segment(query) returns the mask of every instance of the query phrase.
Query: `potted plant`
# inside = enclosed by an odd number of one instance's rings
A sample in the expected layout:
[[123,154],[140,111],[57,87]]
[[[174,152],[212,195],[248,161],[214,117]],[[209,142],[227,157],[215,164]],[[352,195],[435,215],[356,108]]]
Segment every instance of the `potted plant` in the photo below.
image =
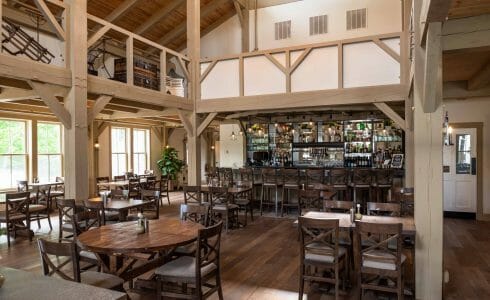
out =
[[178,173],[182,170],[184,164],[183,160],[179,159],[178,155],[178,151],[174,148],[170,147],[166,147],[162,153],[161,159],[156,162],[161,171],[162,177],[166,176],[169,180],[169,190],[173,190],[174,182],[177,178]]

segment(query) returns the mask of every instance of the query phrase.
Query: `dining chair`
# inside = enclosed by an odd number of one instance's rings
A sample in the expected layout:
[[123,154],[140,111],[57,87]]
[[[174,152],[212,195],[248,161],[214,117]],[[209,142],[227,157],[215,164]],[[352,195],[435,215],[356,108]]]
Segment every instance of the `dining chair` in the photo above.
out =
[[321,192],[318,190],[299,190],[298,194],[299,208],[299,216],[303,215],[304,212],[313,211],[320,211],[322,208],[322,203]]
[[[75,229],[73,225],[73,218],[76,211],[75,199],[57,199],[56,202],[57,202],[59,221],[59,231],[58,242],[60,242],[67,239],[72,238]],[[68,235],[64,236],[65,233],[68,233]]]
[[[373,173],[371,169],[354,169],[352,173],[352,179],[350,183],[350,187],[352,191],[353,198],[352,200],[356,204],[360,204],[365,212],[365,205],[368,199],[372,199],[372,193]],[[358,194],[363,192],[368,195],[363,197],[359,197]]]
[[250,213],[252,223],[254,221],[253,212],[253,206],[252,195],[253,183],[249,181],[236,181],[236,188],[239,188],[250,189],[249,191],[245,192],[239,194],[234,197],[234,204],[238,205],[239,207],[239,211],[244,211],[245,215],[245,220],[244,225],[247,225],[247,221],[248,213]]
[[354,208],[354,205],[352,201],[331,200],[323,200],[323,210],[326,212],[334,212],[345,213],[349,213],[351,208]]
[[[260,214],[263,215],[263,207],[265,206],[278,207],[279,203],[279,195],[278,197],[279,190],[282,186],[282,181],[275,168],[262,168],[262,186],[260,206]],[[272,197],[272,192],[274,192],[274,200]]]
[[214,187],[209,187],[210,193],[209,192],[210,200],[211,218],[213,222],[218,222],[223,221],[225,228],[225,232],[227,232],[230,224],[238,226],[238,215],[239,207],[237,204],[231,203],[232,197],[229,192],[227,187]]
[[220,179],[222,183],[223,186],[233,186],[234,182],[233,169],[231,168],[221,168],[219,172]]
[[400,204],[396,203],[386,203],[372,202],[368,202],[367,205],[367,214],[369,215],[384,216],[391,216],[398,217],[400,216],[401,208]]
[[[223,298],[220,269],[220,246],[223,223],[219,222],[218,224],[199,230],[197,240],[197,250],[194,257],[186,256],[182,256],[163,265],[155,270],[155,274],[157,285],[157,299],[162,299],[162,296],[192,299],[205,299],[217,292],[220,300],[224,299]],[[179,295],[162,290],[162,284],[167,282],[182,285],[182,291],[187,294]],[[189,284],[193,285],[192,294],[188,294],[187,285]],[[202,286],[206,287],[205,291]]]
[[110,191],[110,187],[108,184],[106,185],[102,185],[103,183],[108,183],[110,182],[110,178],[106,176],[102,177],[96,177],[96,184],[97,195],[100,195],[100,192]]
[[376,199],[377,202],[386,202],[388,197],[384,195],[388,195],[388,192],[392,190],[393,186],[393,180],[394,174],[393,169],[377,169],[374,173],[374,180],[372,184],[374,197],[371,199]]
[[139,198],[140,196],[140,192],[141,188],[140,179],[136,178],[129,178],[128,182],[129,198]]
[[325,181],[325,169],[321,168],[323,169],[306,169],[306,188],[310,187],[315,184],[323,184]]
[[184,186],[183,187],[184,199],[184,203],[187,204],[196,204],[201,205],[202,203],[202,199],[201,186],[192,186],[186,185]]
[[162,175],[160,178],[160,180],[158,183],[158,189],[160,193],[160,205],[164,206],[163,205],[163,199],[166,198],[168,202],[168,205],[170,205],[169,188],[169,177],[167,176]]
[[[369,245],[359,247],[355,250],[356,260],[359,264],[358,268],[358,289],[360,297],[363,298],[365,290],[372,290],[385,292],[396,293],[399,299],[403,299],[404,286],[403,277],[403,267],[406,257],[402,252],[402,223],[384,223],[364,222],[356,221],[355,233],[356,245]],[[391,241],[396,241],[396,248],[390,247]]]
[[97,215],[99,220],[99,223],[101,226],[106,224],[106,217],[104,203],[103,201],[92,201],[88,199],[84,199],[83,204],[84,202],[84,208],[89,211],[90,211],[94,212],[91,214]]
[[337,192],[342,195],[341,200],[350,200],[351,198],[349,194],[349,189],[350,171],[347,169],[331,169],[329,172],[328,181],[331,186],[332,186],[333,190]]
[[59,176],[58,175],[55,179],[56,182],[60,184],[53,185],[51,189],[50,196],[53,201],[53,199],[55,200],[54,203],[56,203],[56,199],[64,197],[64,178]]
[[96,266],[100,272],[101,267],[100,263],[97,257],[94,252],[84,249],[83,245],[80,244],[78,240],[78,236],[83,233],[94,228],[102,227],[104,218],[102,213],[101,215],[101,206],[94,203],[94,201],[84,200],[84,207],[81,209],[77,209],[72,219],[73,233],[73,240],[76,244],[79,258],[79,260],[89,263],[88,269],[89,268]]
[[159,201],[160,197],[160,193],[159,191],[151,190],[141,190],[140,192],[141,196],[140,199],[148,203],[146,206],[141,209],[141,213],[142,212],[144,217],[150,219],[159,219],[160,209]]
[[29,185],[27,180],[17,180],[17,192],[25,192],[29,191]]
[[114,181],[124,181],[126,180],[126,176],[124,175],[117,175],[115,176],[114,177]]
[[[303,299],[304,285],[305,281],[310,283],[315,282],[323,282],[330,283],[335,285],[335,299],[339,299],[340,272],[346,270],[347,253],[346,249],[339,246],[339,219],[316,219],[303,217],[299,217],[300,237],[300,278],[299,299]],[[325,270],[329,270],[333,273],[333,277],[327,277]],[[345,273],[344,271],[343,282],[343,286],[345,286]]]
[[401,191],[401,215],[404,216],[409,216],[413,217],[414,215],[414,188],[403,188]]
[[[180,212],[181,220],[185,221],[189,221],[206,226],[209,224],[209,205],[193,205],[181,204],[180,208]],[[188,256],[193,256],[197,248],[196,245],[196,241],[188,244],[176,247],[172,254],[179,256],[187,255]]]
[[127,200],[128,198],[129,192],[128,190],[116,189],[111,189],[110,192],[110,196],[111,200]]
[[[80,272],[79,255],[76,244],[74,242],[66,243],[58,243],[45,240],[41,238],[37,240],[40,253],[43,272],[44,276],[56,276],[66,280],[72,281],[108,289],[123,291],[124,280],[114,275],[92,271],[88,271]],[[67,270],[63,270],[64,267],[71,263],[72,267],[72,275]]]
[[[17,230],[21,229],[29,231],[29,238],[32,242],[32,235],[30,232],[30,213],[29,209],[30,201],[30,192],[18,192],[16,193],[7,193],[5,196],[5,211],[0,211],[0,223],[6,223],[6,230],[8,247],[10,247],[10,237],[12,232],[14,236],[15,239]],[[23,222],[26,222],[25,226]]]
[[300,210],[299,207],[299,201],[295,202],[291,201],[292,200],[291,195],[292,190],[296,193],[300,190],[300,180],[299,169],[295,168],[286,168],[282,170],[282,191],[281,212],[281,218],[283,215],[284,209],[286,206],[286,213],[288,213],[288,208],[293,207],[297,208],[298,214]]
[[48,185],[41,185],[36,187],[36,193],[35,202],[29,206],[29,209],[31,221],[37,221],[38,227],[39,228],[41,227],[40,222],[41,219],[47,219],[49,224],[50,230],[52,230],[52,226],[50,218],[51,206],[52,202],[51,195],[51,187]]
[[146,176],[146,180],[145,182],[141,182],[141,186],[143,189],[150,190],[155,190],[157,181],[156,176],[150,175],[152,176]]

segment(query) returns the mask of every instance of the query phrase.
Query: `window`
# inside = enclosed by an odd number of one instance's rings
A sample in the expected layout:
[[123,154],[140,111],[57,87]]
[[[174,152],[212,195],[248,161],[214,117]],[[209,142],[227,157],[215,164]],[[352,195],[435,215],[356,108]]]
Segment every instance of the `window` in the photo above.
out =
[[133,129],[133,169],[136,174],[144,174],[144,171],[148,169],[149,151],[149,130],[143,129]]
[[322,34],[324,34],[328,32],[328,16],[326,15],[320,15],[322,16],[318,16],[310,17],[310,36]]
[[17,180],[27,180],[27,169],[26,122],[20,121],[0,119],[0,172],[1,176],[0,183],[0,189],[14,188],[16,185]]
[[128,161],[128,148],[127,129],[123,128],[119,128],[113,127],[115,128],[111,128],[111,139],[112,161],[112,176],[121,175],[128,171],[127,165]]
[[275,40],[278,40],[287,39],[291,37],[291,21],[289,20],[290,21],[279,22],[275,23]]
[[456,137],[456,174],[471,174],[471,134],[457,134]]
[[39,122],[37,126],[38,159],[38,176],[39,182],[54,182],[57,176],[62,176],[62,129],[60,124],[52,123],[43,123]]
[[367,10],[368,9],[364,8],[362,9],[350,10],[345,13],[347,13],[346,18],[346,26],[347,30],[352,30],[356,29],[365,28],[367,27]]

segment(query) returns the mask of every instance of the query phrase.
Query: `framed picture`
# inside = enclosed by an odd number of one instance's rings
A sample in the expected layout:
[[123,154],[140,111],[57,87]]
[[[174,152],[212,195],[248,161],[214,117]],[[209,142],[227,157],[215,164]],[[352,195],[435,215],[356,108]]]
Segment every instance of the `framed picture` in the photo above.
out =
[[402,168],[403,164],[404,154],[393,154],[391,163],[391,167],[394,168]]

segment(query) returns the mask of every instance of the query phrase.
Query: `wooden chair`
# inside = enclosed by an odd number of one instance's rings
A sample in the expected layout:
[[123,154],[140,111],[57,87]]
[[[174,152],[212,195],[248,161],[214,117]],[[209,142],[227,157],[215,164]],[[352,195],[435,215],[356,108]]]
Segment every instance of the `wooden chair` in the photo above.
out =
[[400,204],[394,203],[386,203],[372,202],[368,202],[367,205],[367,214],[369,215],[386,216],[392,216],[396,217],[400,216],[401,208]]
[[62,177],[57,176],[55,180],[59,184],[52,186],[50,194],[51,199],[54,199],[55,201],[54,202],[56,203],[56,199],[64,197],[64,178]]
[[[209,217],[209,205],[191,205],[181,204],[180,208],[180,212],[181,220],[189,221],[200,224],[206,227],[209,223],[208,219]],[[187,256],[191,256],[195,255],[195,252],[197,248],[195,242],[185,245],[177,247],[173,252],[176,256],[181,256],[185,255]]]
[[342,193],[342,197],[341,200],[350,200],[349,189],[349,185],[350,173],[348,169],[331,169],[329,172],[329,183],[333,188],[335,191],[340,192]]
[[117,175],[115,176],[114,177],[114,181],[124,181],[126,180],[126,176],[124,175]]
[[[252,190],[248,191],[250,192],[242,193],[236,196],[234,200],[234,204],[238,205],[240,211],[244,211],[245,213],[245,220],[244,225],[247,225],[247,221],[248,213],[250,213],[252,223],[254,221],[253,212]],[[253,190],[253,183],[248,181],[237,181],[236,183],[236,187],[239,188],[252,188]]]
[[98,185],[100,184],[107,183],[110,181],[109,177],[96,177],[96,184],[97,195],[100,195],[100,192],[103,192],[110,191],[110,186],[108,185]]
[[[73,219],[76,212],[76,205],[74,199],[57,199],[56,202],[57,202],[59,221],[59,234],[58,241],[60,242],[69,238],[73,238],[75,228],[73,225]],[[68,235],[64,236],[64,233],[68,233]]]
[[282,170],[282,196],[283,198],[281,202],[281,216],[283,216],[284,208],[285,206],[287,214],[289,207],[295,207],[298,211],[298,215],[300,210],[299,207],[299,201],[295,203],[291,201],[291,191],[299,192],[300,186],[300,182],[299,169],[294,168],[286,168]]
[[170,180],[168,176],[163,176],[163,174],[160,178],[160,180],[158,183],[158,189],[160,193],[160,205],[164,206],[163,205],[163,199],[166,198],[168,202],[169,206],[170,205],[169,188],[169,182]]
[[414,188],[403,188],[401,191],[401,215],[404,216],[409,216],[413,217],[414,215]]
[[[352,190],[353,200],[355,204],[361,204],[364,211],[367,199],[372,199],[371,189],[373,181],[373,175],[372,170],[368,169],[354,169],[352,175],[352,180],[350,184]],[[368,194],[368,197],[359,197],[361,199],[358,199],[358,193],[360,192],[364,192]]]
[[351,208],[354,208],[354,205],[352,201],[329,200],[328,200],[324,200],[323,203],[323,208],[325,212],[332,212],[349,213]]
[[127,200],[129,193],[127,190],[117,189],[111,189],[110,196],[111,200]]
[[140,179],[136,178],[130,178],[128,181],[129,198],[139,198],[140,196],[141,185],[140,184]]
[[140,191],[141,195],[141,200],[148,202],[148,206],[147,204],[142,210],[143,216],[149,219],[159,219],[160,207],[159,201],[160,197],[160,193],[159,191],[151,190],[142,190]]
[[36,192],[36,198],[35,203],[30,205],[29,209],[31,221],[37,221],[38,227],[40,229],[40,219],[47,219],[49,224],[50,230],[52,230],[52,226],[50,218],[50,214],[52,206],[51,191],[51,187],[48,185],[42,185],[37,187]]
[[[262,188],[260,206],[260,213],[262,216],[263,210],[263,205],[267,206],[278,207],[279,203],[279,199],[278,194],[279,190],[282,186],[282,181],[275,168],[262,168]],[[272,190],[275,196],[273,201],[271,194]],[[267,193],[267,198],[266,196]]]
[[27,192],[29,191],[29,187],[28,182],[27,180],[17,180],[17,192]]
[[306,188],[310,187],[314,184],[323,184],[325,181],[325,170],[323,169],[306,169]]
[[394,174],[393,169],[379,169],[374,172],[374,180],[372,185],[373,189],[373,194],[377,195],[375,197],[377,202],[386,202],[387,198],[384,196],[386,191],[390,191],[393,187],[393,176]]
[[[44,275],[47,276],[51,276],[56,275],[66,280],[78,282],[103,288],[111,289],[120,291],[124,291],[123,286],[124,280],[114,275],[90,271],[80,272],[79,257],[76,244],[74,242],[66,243],[60,243],[50,242],[39,238],[38,243]],[[72,264],[72,275],[62,269],[70,263]],[[49,256],[55,256],[57,259],[53,259]],[[64,262],[62,258],[66,258]]]
[[156,176],[146,176],[146,180],[145,182],[141,182],[141,188],[147,190],[155,190],[156,188],[157,181]]
[[104,203],[103,201],[93,201],[86,199],[82,202],[84,202],[84,206],[85,210],[92,211],[94,212],[91,214],[97,215],[99,220],[98,221],[100,225],[105,225],[106,223],[106,217]]
[[223,168],[219,169],[219,175],[223,186],[233,186],[234,183],[233,170],[232,168]]
[[[30,241],[32,241],[32,236],[30,232],[30,213],[29,209],[30,201],[30,192],[18,192],[16,193],[7,193],[5,196],[5,211],[0,211],[0,223],[5,223],[7,232],[7,239],[8,247],[10,247],[10,236],[12,232],[15,238],[18,229],[27,230],[29,237]],[[23,225],[24,220],[27,224]]]
[[253,185],[254,179],[253,169],[248,167],[246,168],[240,168],[239,171],[240,177],[240,181],[247,182],[251,182]]
[[[358,283],[359,293],[362,299],[365,290],[373,290],[396,293],[399,299],[403,299],[403,265],[407,257],[402,254],[402,224],[356,222],[355,237],[357,245],[370,245],[366,247],[360,247],[354,251],[357,257],[356,261],[359,262],[358,271]],[[389,284],[379,285],[386,280],[392,280],[395,284],[392,288]],[[389,245],[392,241],[396,241],[396,248],[392,249]]]
[[189,186],[187,185],[183,187],[184,197],[184,203],[187,204],[196,204],[201,205],[202,203],[202,199],[201,186]]
[[228,233],[229,224],[236,225],[238,228],[238,216],[239,206],[235,204],[230,203],[231,199],[231,196],[228,191],[228,187],[210,187],[210,194],[209,192],[210,200],[210,205],[212,216],[212,220],[216,223],[222,221],[224,222],[225,230]]
[[[198,251],[195,251],[195,257],[183,256],[171,261],[156,269],[155,272],[157,283],[157,299],[162,299],[162,296],[175,298],[198,299],[204,299],[217,292],[220,300],[224,299],[223,298],[220,269],[220,243],[223,224],[221,222],[208,228],[202,229],[198,231],[197,247]],[[182,285],[182,290],[187,293],[187,285],[190,284],[195,287],[192,294],[177,294],[173,292],[162,291],[162,286],[164,282],[176,283]],[[214,278],[214,284],[210,281]],[[203,286],[207,288],[205,292]]]
[[[304,285],[305,281],[312,282],[325,282],[335,284],[335,299],[339,299],[340,270],[341,271],[346,269],[346,256],[347,252],[345,248],[339,246],[339,219],[316,219],[299,217],[301,254],[300,265],[300,278],[299,299],[303,299]],[[324,274],[326,270],[333,272],[333,277],[325,277]]]
[[319,190],[299,190],[298,194],[299,208],[299,216],[303,215],[304,212],[311,211],[320,211],[322,207],[322,201],[321,194]]

